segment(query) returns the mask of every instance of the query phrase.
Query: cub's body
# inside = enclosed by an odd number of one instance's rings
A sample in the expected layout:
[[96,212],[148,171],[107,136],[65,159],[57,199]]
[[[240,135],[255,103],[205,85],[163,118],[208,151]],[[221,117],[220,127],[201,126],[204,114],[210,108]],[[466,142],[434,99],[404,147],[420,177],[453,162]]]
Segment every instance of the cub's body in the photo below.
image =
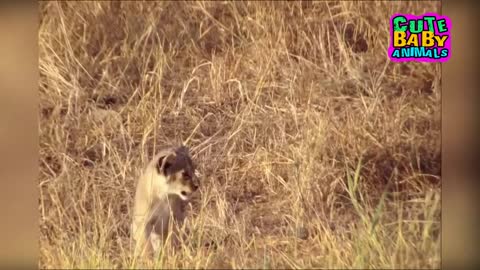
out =
[[198,182],[194,173],[195,169],[187,148],[183,146],[178,147],[169,147],[159,152],[150,162],[139,179],[137,185],[133,213],[132,232],[135,243],[135,254],[147,254],[152,255],[157,253],[161,245],[167,238],[170,228],[173,229],[171,238],[174,244],[178,244],[179,228],[183,223],[186,216],[186,206],[189,201],[189,197],[198,187]]

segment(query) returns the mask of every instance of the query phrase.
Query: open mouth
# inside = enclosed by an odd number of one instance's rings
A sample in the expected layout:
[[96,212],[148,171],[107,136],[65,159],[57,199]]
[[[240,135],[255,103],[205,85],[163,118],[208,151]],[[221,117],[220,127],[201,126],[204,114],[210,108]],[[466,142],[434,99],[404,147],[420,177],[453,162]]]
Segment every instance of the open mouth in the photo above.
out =
[[189,200],[188,193],[189,195],[189,193],[185,191],[181,191],[179,195],[181,199],[185,201]]

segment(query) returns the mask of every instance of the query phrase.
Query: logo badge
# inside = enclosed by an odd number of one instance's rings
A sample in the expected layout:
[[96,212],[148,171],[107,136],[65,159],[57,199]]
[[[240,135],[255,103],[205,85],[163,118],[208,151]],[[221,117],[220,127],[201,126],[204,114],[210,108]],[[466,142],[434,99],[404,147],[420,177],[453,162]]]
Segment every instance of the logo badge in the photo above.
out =
[[422,62],[447,62],[451,55],[451,36],[450,38],[451,22],[447,16],[443,16],[433,13],[427,13],[420,16],[408,14],[394,14],[390,20],[390,45],[388,50],[388,54],[391,60],[395,62],[415,61]]

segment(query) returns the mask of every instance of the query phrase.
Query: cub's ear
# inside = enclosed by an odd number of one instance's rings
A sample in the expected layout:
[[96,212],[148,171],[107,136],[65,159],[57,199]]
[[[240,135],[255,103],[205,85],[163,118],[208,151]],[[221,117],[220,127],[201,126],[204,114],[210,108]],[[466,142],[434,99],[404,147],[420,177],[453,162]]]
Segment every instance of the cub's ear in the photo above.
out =
[[168,175],[169,170],[175,161],[176,157],[175,153],[171,153],[165,156],[161,156],[158,160],[156,164],[156,167],[157,171],[159,174]]

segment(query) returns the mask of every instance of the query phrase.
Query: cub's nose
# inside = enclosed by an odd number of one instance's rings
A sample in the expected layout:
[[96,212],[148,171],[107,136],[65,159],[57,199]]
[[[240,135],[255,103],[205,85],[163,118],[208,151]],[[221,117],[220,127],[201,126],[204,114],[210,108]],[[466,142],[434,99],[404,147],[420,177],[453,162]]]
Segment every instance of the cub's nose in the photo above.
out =
[[197,183],[193,183],[192,186],[193,191],[196,191],[199,187]]

